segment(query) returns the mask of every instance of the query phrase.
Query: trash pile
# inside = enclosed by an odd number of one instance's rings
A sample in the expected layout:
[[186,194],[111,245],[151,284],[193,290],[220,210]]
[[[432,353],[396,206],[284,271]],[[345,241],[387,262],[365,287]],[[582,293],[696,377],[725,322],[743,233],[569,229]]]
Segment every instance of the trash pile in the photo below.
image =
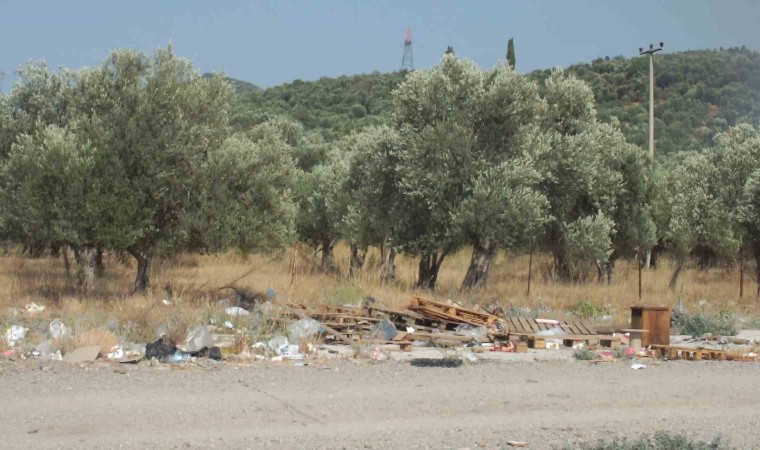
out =
[[[760,331],[747,331],[738,337],[704,336],[698,338],[672,338],[668,345],[641,345],[639,337],[622,333],[599,333],[592,324],[584,320],[563,320],[510,316],[501,307],[493,310],[467,308],[450,300],[444,303],[413,295],[405,309],[385,308],[368,299],[357,305],[336,306],[319,304],[300,305],[281,303],[268,291],[266,297],[250,303],[239,302],[236,306],[224,305],[224,313],[232,319],[198,325],[187,331],[184,342],[172,342],[161,331],[155,341],[144,344],[128,342],[109,332],[110,339],[96,341],[101,344],[83,346],[64,353],[56,345],[63,341],[73,342],[73,331],[59,319],[51,320],[46,331],[48,336],[33,348],[23,344],[29,330],[17,324],[9,326],[2,336],[7,348],[0,356],[82,363],[102,359],[117,363],[136,363],[143,360],[158,363],[179,364],[196,362],[200,357],[211,360],[268,361],[288,361],[295,365],[307,365],[306,358],[318,351],[355,356],[375,361],[388,360],[390,350],[410,351],[415,348],[433,347],[464,350],[460,363],[447,361],[439,367],[453,367],[457,364],[478,361],[476,353],[493,352],[524,353],[529,349],[542,350],[572,349],[576,358],[597,363],[613,361],[619,358],[639,358],[700,359],[755,361],[759,359],[754,351],[760,343]],[[274,325],[265,335],[245,327],[237,328],[237,321],[258,321],[264,317]],[[42,312],[45,307],[32,304],[18,310],[29,316]],[[431,366],[430,361],[416,361],[420,367]],[[640,329],[630,329],[636,333],[649,331]],[[647,366],[634,364],[638,370]]]

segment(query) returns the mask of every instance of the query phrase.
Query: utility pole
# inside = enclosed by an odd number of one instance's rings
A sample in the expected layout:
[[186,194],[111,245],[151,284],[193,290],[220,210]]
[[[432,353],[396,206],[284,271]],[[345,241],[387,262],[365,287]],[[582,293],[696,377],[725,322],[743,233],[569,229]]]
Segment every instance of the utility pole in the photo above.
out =
[[[653,44],[650,44],[648,50],[644,50],[643,48],[639,47],[639,55],[649,55],[649,157],[653,168],[654,166],[654,55],[655,53],[663,50],[664,44],[663,42],[659,42],[659,47],[655,48]],[[651,248],[646,252],[645,261],[645,266],[648,271],[651,264]]]
[[654,64],[654,55],[655,53],[663,50],[664,43],[660,41],[659,47],[655,48],[653,44],[650,44],[648,50],[644,50],[643,48],[639,48],[640,55],[649,55],[649,134],[649,156],[651,161],[654,162]]

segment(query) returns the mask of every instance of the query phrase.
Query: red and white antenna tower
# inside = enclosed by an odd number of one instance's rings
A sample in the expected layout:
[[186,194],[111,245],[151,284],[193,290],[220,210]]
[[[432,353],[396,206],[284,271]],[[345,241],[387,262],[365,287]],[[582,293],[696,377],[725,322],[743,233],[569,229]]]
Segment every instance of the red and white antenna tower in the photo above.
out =
[[409,71],[413,70],[413,64],[412,41],[412,28],[408,27],[405,34],[404,45],[404,49],[401,67],[402,71],[408,70]]

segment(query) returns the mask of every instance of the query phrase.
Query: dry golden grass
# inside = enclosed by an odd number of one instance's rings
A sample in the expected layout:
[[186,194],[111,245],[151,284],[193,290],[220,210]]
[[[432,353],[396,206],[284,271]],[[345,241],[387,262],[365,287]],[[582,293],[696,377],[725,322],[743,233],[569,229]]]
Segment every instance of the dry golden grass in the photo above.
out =
[[[560,315],[583,302],[608,310],[618,325],[629,321],[629,306],[636,304],[674,306],[680,296],[690,312],[712,314],[722,311],[754,316],[760,312],[760,303],[755,296],[755,281],[746,276],[744,299],[738,299],[738,270],[718,268],[702,271],[691,268],[683,271],[677,291],[667,289],[673,266],[664,259],[656,270],[642,272],[643,297],[638,299],[638,275],[633,262],[619,261],[612,285],[594,282],[578,284],[561,283],[550,280],[546,275],[551,258],[547,255],[534,255],[531,294],[527,296],[528,256],[499,255],[492,270],[488,288],[460,292],[460,286],[469,262],[470,251],[462,251],[446,259],[442,267],[436,292],[417,292],[414,288],[417,268],[416,260],[402,256],[397,257],[397,281],[381,285],[378,277],[379,255],[376,250],[369,253],[365,269],[353,281],[342,275],[322,275],[313,270],[318,258],[307,247],[301,246],[276,255],[240,255],[233,252],[213,255],[185,255],[155,263],[152,277],[152,287],[146,295],[133,296],[130,292],[134,270],[133,266],[120,264],[114,258],[106,259],[106,273],[93,292],[82,295],[76,291],[73,279],[67,279],[61,259],[28,259],[18,256],[0,257],[0,325],[9,325],[15,319],[8,309],[22,307],[31,301],[48,308],[32,318],[23,318],[38,335],[45,335],[47,325],[52,318],[60,318],[73,329],[78,342],[104,346],[112,341],[105,338],[105,327],[132,340],[144,342],[154,339],[160,330],[179,342],[189,327],[212,320],[226,320],[215,300],[231,295],[229,291],[217,289],[246,274],[234,284],[260,293],[271,287],[294,303],[323,303],[338,304],[355,303],[369,294],[388,307],[404,306],[413,293],[440,299],[454,299],[465,304],[489,305],[495,303],[518,308],[544,308]],[[349,253],[345,245],[336,248],[336,261],[341,273],[347,273]],[[162,302],[165,286],[171,286],[173,306],[167,307]]]

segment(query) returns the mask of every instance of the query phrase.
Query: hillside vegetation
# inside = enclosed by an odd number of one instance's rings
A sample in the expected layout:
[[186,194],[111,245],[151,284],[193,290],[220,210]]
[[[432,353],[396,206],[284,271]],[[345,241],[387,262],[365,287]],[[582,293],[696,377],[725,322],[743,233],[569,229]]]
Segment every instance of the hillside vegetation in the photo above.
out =
[[[658,54],[656,58],[656,118],[658,154],[671,154],[679,151],[698,149],[710,145],[715,134],[739,123],[757,124],[760,119],[760,53],[742,47],[723,50],[704,50]],[[368,125],[390,124],[392,110],[391,93],[405,77],[403,72],[383,73],[375,72],[371,74],[325,78],[311,82],[297,81],[266,89],[240,92],[233,109],[232,121],[235,126],[244,129],[276,116],[290,117],[301,122],[307,130],[319,131],[326,139],[331,140]],[[588,82],[594,93],[600,118],[607,122],[616,116],[628,141],[640,146],[647,146],[648,96],[648,60],[643,57],[598,58],[589,64],[573,65],[565,70]],[[542,82],[550,73],[549,69],[530,73],[529,78]]]

